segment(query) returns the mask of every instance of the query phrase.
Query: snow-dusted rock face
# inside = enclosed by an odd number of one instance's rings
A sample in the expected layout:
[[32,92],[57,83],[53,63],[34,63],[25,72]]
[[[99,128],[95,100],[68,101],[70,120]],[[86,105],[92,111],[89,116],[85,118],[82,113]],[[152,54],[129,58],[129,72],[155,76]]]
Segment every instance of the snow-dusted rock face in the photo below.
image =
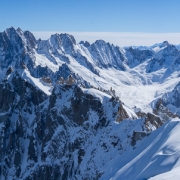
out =
[[113,46],[115,45],[111,45],[102,40],[97,40],[96,42],[91,45],[88,49],[93,57],[94,60],[96,65],[100,67],[104,67],[105,68],[109,67],[113,67],[117,68],[121,70],[125,70],[125,65],[124,67],[123,61],[125,60],[125,56],[124,55],[121,51],[123,51],[118,47]]
[[126,62],[129,67],[132,68],[142,63],[153,56],[153,52],[152,51],[147,49],[148,50],[143,50],[132,48],[134,47],[128,47],[130,48],[126,48],[126,52],[127,60]]
[[107,94],[95,89],[85,89],[75,85],[56,85],[50,96],[46,95],[43,91],[32,85],[30,81],[24,79],[20,72],[15,71],[10,74],[9,78],[4,80],[0,85],[0,117],[1,121],[0,132],[1,151],[0,149],[1,163],[1,179],[72,179],[97,179],[102,175],[101,170],[105,165],[115,157],[132,147],[132,138],[134,143],[140,139],[134,136],[134,131],[143,132],[145,124],[143,119],[134,120],[126,119],[119,124],[115,122],[122,116],[123,118],[125,111],[119,101],[117,101]]
[[[121,168],[128,162],[124,158],[129,151],[132,155],[139,147],[140,142],[157,129],[170,119],[180,115],[179,93],[179,52],[178,47],[165,42],[149,47],[132,47],[120,48],[102,40],[98,40],[91,44],[86,41],[77,43],[72,35],[64,34],[54,34],[47,40],[36,40],[32,33],[11,27],[0,33],[0,142],[1,146],[0,153],[0,179],[82,179],[107,179],[106,169],[109,163],[116,158],[122,158]],[[112,167],[108,169],[110,175],[114,176],[115,170],[110,171]],[[130,178],[123,174],[123,177]]]
[[156,103],[157,105],[159,101],[160,101],[162,105],[168,108],[169,112],[171,112],[173,114],[174,118],[175,116],[180,117],[180,83],[178,83],[171,92],[169,92],[163,95],[162,98]]
[[178,108],[180,108],[180,81],[175,87],[172,92],[170,92],[164,95],[162,98],[165,104],[171,104]]
[[73,36],[66,34],[55,34],[51,36],[50,39],[49,39],[45,41],[38,41],[38,45],[37,52],[45,54],[47,57],[51,59],[53,63],[57,64],[56,59],[56,57],[61,58],[66,62],[68,63],[69,61],[65,54],[71,55],[74,57],[78,56],[77,55],[77,51],[75,49],[76,42]]
[[154,71],[156,71],[162,68],[166,68],[172,71],[176,69],[180,70],[179,69],[180,57],[180,53],[177,48],[173,45],[169,44],[168,42],[164,42],[156,51],[156,52],[153,57],[146,69],[146,70],[148,73]]
[[20,28],[16,30],[12,27],[7,29],[4,32],[0,33],[0,53],[1,65],[1,69],[6,68],[10,65],[12,65],[16,67],[19,67],[22,62],[26,62],[26,64],[33,64],[32,58],[33,56],[33,48],[35,48],[36,42],[36,40],[32,34],[28,31],[23,32]]
[[[8,68],[10,65],[14,68],[19,68],[23,62],[30,72],[31,75],[36,78],[40,78],[44,76],[48,76],[52,78],[54,84],[58,79],[53,79],[54,75],[58,70],[61,65],[65,63],[70,67],[72,67],[72,72],[74,71],[73,68],[80,66],[85,69],[98,76],[102,76],[101,70],[110,69],[114,68],[119,71],[128,71],[129,68],[132,69],[147,62],[145,69],[147,73],[154,72],[165,68],[169,73],[167,76],[175,71],[179,69],[180,54],[176,46],[172,45],[165,41],[165,42],[153,46],[145,49],[140,48],[128,47],[124,49],[113,45],[102,40],[98,40],[92,44],[90,44],[87,42],[81,42],[77,45],[76,41],[72,35],[64,34],[55,34],[51,36],[48,40],[38,40],[38,41],[34,38],[33,34],[28,31],[23,32],[20,28],[16,29],[10,27],[0,34],[0,58],[1,62],[0,66],[2,70]],[[87,81],[87,80],[83,78],[81,73],[82,78]]]

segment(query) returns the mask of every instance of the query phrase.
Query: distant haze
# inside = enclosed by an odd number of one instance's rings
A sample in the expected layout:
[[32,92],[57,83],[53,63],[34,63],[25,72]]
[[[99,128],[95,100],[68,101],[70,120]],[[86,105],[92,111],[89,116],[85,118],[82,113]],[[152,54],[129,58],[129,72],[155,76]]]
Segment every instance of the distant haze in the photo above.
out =
[[53,32],[47,31],[35,31],[33,32],[32,32],[37,39],[41,38],[42,39],[44,40],[50,38],[51,35],[57,33],[67,33],[73,35],[78,43],[82,40],[85,41],[87,41],[91,43],[95,42],[97,40],[101,39],[107,41],[105,42],[110,42],[110,43],[121,47],[126,46],[150,46],[156,43],[161,43],[159,42],[167,41],[172,44],[180,44],[180,33],[158,33],[130,32],[65,32],[51,31]]

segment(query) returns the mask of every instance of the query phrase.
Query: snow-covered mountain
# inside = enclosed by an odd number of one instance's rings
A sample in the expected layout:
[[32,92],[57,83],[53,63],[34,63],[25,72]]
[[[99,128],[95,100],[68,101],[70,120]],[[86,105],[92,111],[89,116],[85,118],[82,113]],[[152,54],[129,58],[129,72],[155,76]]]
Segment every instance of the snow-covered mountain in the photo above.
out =
[[[36,40],[31,32],[11,27],[0,33],[0,141],[1,145],[0,156],[1,169],[0,174],[1,179],[101,179],[107,179],[113,177],[121,177],[132,179],[141,179],[146,178],[140,166],[135,173],[134,168],[140,160],[136,161],[148,146],[155,146],[152,141],[158,132],[163,137],[164,128],[177,121],[180,115],[179,106],[179,83],[180,53],[177,46],[165,42],[144,48],[130,47],[122,48],[106,42],[102,40],[98,40],[91,44],[87,41],[78,43],[72,35],[66,34],[54,34],[47,40]],[[161,170],[154,172],[149,171],[148,178],[170,170],[171,164],[167,163],[168,168],[160,167],[158,156],[156,163]],[[131,172],[135,176],[129,176],[126,170],[131,165],[133,166]],[[147,165],[152,161],[148,160],[143,163]],[[142,159],[153,157],[143,155]],[[120,175],[116,176],[117,171],[121,171]],[[132,155],[126,158],[129,152]],[[171,147],[172,141],[168,141]],[[166,128],[167,132],[172,130]],[[176,155],[174,159],[180,158]],[[175,118],[176,120],[168,121]]]

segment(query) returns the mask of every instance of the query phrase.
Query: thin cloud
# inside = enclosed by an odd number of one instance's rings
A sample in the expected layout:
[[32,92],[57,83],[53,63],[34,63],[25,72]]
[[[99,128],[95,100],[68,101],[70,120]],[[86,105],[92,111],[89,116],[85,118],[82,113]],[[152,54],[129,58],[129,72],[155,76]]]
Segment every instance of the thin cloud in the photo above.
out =
[[[81,40],[90,42],[91,43],[92,43],[99,39],[106,40],[104,41],[109,42],[115,45],[122,46],[120,47],[127,46],[148,46],[165,41],[168,41],[173,44],[180,44],[180,33],[152,33],[134,32],[65,32],[74,36],[77,42],[80,42]],[[58,32],[53,31],[51,32],[47,32],[41,31],[43,32],[37,31],[33,32],[33,33],[37,39],[41,38],[42,40],[50,38],[51,35],[57,33],[66,33],[64,32]]]

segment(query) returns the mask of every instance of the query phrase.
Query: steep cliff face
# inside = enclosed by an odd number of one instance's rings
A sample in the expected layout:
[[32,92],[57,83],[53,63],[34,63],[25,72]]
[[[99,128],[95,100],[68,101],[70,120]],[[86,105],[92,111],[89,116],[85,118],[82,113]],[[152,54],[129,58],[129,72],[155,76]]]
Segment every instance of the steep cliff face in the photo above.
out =
[[159,48],[155,54],[153,56],[151,60],[146,68],[146,72],[150,73],[151,72],[156,71],[163,68],[167,68],[169,71],[173,71],[179,69],[180,56],[180,52],[178,50],[174,45],[170,44],[169,43],[165,41]]
[[171,116],[171,118],[180,117],[180,83],[178,83],[171,92],[165,93],[156,103],[155,111],[160,112],[161,114],[161,116],[166,116],[166,119],[169,119]]
[[126,60],[127,65],[131,68],[132,68],[142,63],[153,56],[154,52],[153,54],[153,51],[146,49],[148,50],[144,50],[136,49],[132,47],[130,47],[126,48],[126,51],[125,51],[127,59]]
[[6,29],[4,32],[0,33],[0,47],[1,69],[6,68],[10,65],[13,65],[14,67],[18,67],[20,66],[22,62],[26,62],[26,64],[30,67],[28,68],[32,68],[33,64],[33,58],[34,54],[33,49],[35,48],[36,44],[36,40],[32,34],[28,31],[23,32],[19,27],[16,31],[13,27]]
[[89,52],[90,52],[93,57],[94,61],[95,64],[101,68],[115,67],[116,68],[121,70],[125,70],[125,65],[123,63],[126,57],[124,56],[123,49],[120,48],[105,42],[106,41],[101,40],[97,40],[97,41],[88,47]]
[[35,119],[38,112],[37,108],[39,104],[41,104],[47,98],[46,94],[35,87],[30,83],[26,81],[19,75],[17,71],[16,71],[10,75],[9,79],[5,79],[1,82],[0,87],[0,103],[1,101],[0,112],[1,126],[0,130],[1,148],[0,154],[1,158],[1,179],[11,177],[18,178],[25,167],[28,160],[27,158],[31,159],[36,157],[35,151],[32,151],[33,147],[33,144],[30,145],[29,143],[33,143],[34,138],[32,134],[33,130],[33,123]]

